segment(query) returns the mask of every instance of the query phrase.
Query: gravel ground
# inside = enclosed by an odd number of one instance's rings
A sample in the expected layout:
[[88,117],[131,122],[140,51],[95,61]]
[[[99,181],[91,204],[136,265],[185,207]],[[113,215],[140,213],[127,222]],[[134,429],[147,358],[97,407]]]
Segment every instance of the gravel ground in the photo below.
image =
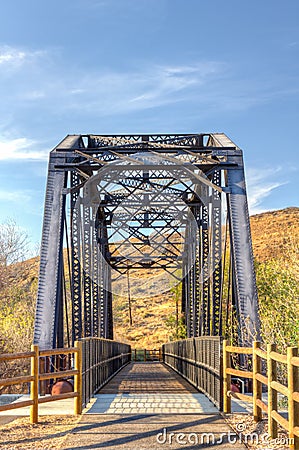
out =
[[6,450],[23,449],[21,450],[34,449],[38,450],[47,449],[60,449],[67,435],[76,425],[82,416],[40,416],[38,424],[30,424],[29,417],[25,417],[17,418],[11,422],[0,426],[0,450]]
[[242,435],[243,441],[249,449],[263,450],[278,449],[280,450],[289,449],[288,440],[288,433],[278,424],[278,438],[271,440],[268,435],[268,427],[267,418],[257,423],[254,420],[252,415],[242,414],[233,414],[225,417],[228,423],[234,431],[240,435]]
[[[77,424],[80,420],[82,416],[41,416],[38,424],[30,424],[28,417],[24,417],[18,418],[8,423],[0,425],[0,450],[9,450],[20,449],[24,450],[31,449],[42,450],[55,449],[57,450],[61,448],[67,436]],[[258,423],[254,422],[253,416],[245,414],[234,414],[226,417],[226,420],[235,433],[242,435],[244,442],[249,449],[254,450],[272,450],[270,449],[282,450],[289,449],[287,441],[287,432],[278,426],[278,440],[269,440],[267,432],[267,420],[265,419]]]

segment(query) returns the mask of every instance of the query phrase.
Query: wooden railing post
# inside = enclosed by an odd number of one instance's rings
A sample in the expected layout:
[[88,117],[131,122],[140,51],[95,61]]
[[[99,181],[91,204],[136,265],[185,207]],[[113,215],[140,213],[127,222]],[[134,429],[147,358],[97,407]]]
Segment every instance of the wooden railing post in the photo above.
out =
[[288,388],[289,392],[288,399],[288,409],[289,431],[289,438],[292,440],[290,444],[290,448],[295,450],[299,449],[299,437],[294,434],[294,428],[297,427],[299,428],[299,403],[294,400],[293,395],[294,392],[299,392],[299,382],[298,369],[292,363],[292,358],[298,356],[298,348],[294,347],[287,347],[287,357],[288,379]]
[[277,423],[272,417],[272,411],[277,411],[278,402],[277,401],[277,390],[273,389],[271,385],[273,381],[277,381],[277,365],[276,361],[272,359],[270,354],[272,351],[276,351],[276,344],[267,344],[267,354],[268,388],[268,430],[269,436],[273,439],[277,438],[278,434],[277,433]]
[[231,387],[231,375],[227,374],[227,368],[230,368],[230,353],[226,351],[227,344],[227,340],[224,340],[223,343],[223,409],[224,413],[231,413],[231,397],[228,396],[228,391],[230,391]]
[[261,382],[257,380],[256,375],[261,373],[262,364],[261,363],[261,359],[256,353],[256,349],[258,349],[261,347],[261,343],[257,341],[254,341],[253,344],[253,412],[254,420],[257,422],[261,420],[262,420],[262,410],[257,404],[257,400],[261,400],[262,398],[262,386]]
[[34,378],[32,382],[31,380],[30,387],[30,398],[33,402],[33,403],[30,407],[30,423],[34,424],[38,422],[38,395],[39,373],[39,349],[38,345],[31,345],[31,351],[35,353],[34,354],[31,358],[31,376],[35,377]]
[[82,342],[80,341],[76,341],[74,345],[76,346],[74,347],[78,350],[74,355],[74,367],[78,372],[78,374],[74,376],[74,391],[78,393],[78,395],[75,399],[74,410],[74,414],[78,415],[82,413]]

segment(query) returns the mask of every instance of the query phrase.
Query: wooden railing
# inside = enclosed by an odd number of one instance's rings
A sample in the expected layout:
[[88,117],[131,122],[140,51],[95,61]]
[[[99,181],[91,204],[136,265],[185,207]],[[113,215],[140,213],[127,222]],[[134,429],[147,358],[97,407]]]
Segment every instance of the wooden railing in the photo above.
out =
[[[30,383],[30,400],[20,401],[0,406],[0,411],[5,411],[30,406],[30,423],[38,423],[38,405],[43,403],[70,398],[75,398],[74,407],[74,414],[81,414],[82,410],[82,342],[75,342],[75,346],[71,348],[67,348],[47,350],[40,351],[38,345],[32,345],[31,352],[8,354],[4,354],[0,355],[0,361],[9,361],[23,359],[30,359],[30,375],[13,377],[0,380],[0,387],[16,385],[24,383]],[[39,397],[39,382],[47,380],[55,380],[68,377],[74,377],[74,391],[55,395]],[[40,373],[40,361],[46,357],[53,357],[57,355],[74,355],[74,369],[68,370],[61,370],[53,372],[44,373]]]
[[[267,351],[261,350],[261,342],[254,342],[252,347],[236,347],[228,345],[226,340],[223,343],[223,373],[224,381],[223,385],[224,401],[223,407],[224,413],[231,413],[231,398],[234,397],[243,401],[251,402],[253,405],[253,414],[255,421],[261,420],[263,411],[268,414],[268,433],[271,438],[277,438],[277,424],[279,424],[289,433],[290,449],[299,450],[299,363],[298,348],[294,347],[288,347],[286,355],[276,352],[276,344],[267,344]],[[231,392],[231,375],[248,379],[252,379],[253,395],[251,396],[236,392]],[[231,354],[243,354],[252,355],[252,371],[239,370],[231,367]],[[288,419],[284,418],[278,411],[278,392],[287,397],[288,401]],[[286,365],[287,369],[287,386],[278,381],[277,372],[277,362]],[[262,385],[267,386],[268,394],[268,398],[267,405],[262,399]],[[262,373],[262,361],[264,361],[265,371],[267,375]]]

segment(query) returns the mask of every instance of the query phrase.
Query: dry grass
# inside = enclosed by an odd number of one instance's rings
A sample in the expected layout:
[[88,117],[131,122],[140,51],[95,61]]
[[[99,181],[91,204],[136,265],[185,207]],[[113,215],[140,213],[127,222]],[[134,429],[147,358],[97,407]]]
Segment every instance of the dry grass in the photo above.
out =
[[[128,299],[125,297],[115,297],[113,302],[115,339],[129,344],[134,348],[158,348],[163,343],[168,341],[173,332],[165,323],[169,317],[175,315],[175,294],[170,291],[152,298],[146,298],[146,291],[143,298],[132,299],[132,304],[133,326],[129,327],[129,320]],[[289,240],[294,238],[299,235],[299,208],[286,208],[286,209],[258,214],[250,218],[252,235],[254,256],[257,261],[264,262],[270,259],[280,257],[286,257],[285,252],[286,244],[289,244]],[[151,272],[143,273],[144,278],[151,276]]]
[[254,257],[261,263],[273,258],[282,257],[284,254],[286,244],[288,244],[290,240],[299,235],[299,207],[294,207],[255,215],[250,218],[251,230],[252,234]]

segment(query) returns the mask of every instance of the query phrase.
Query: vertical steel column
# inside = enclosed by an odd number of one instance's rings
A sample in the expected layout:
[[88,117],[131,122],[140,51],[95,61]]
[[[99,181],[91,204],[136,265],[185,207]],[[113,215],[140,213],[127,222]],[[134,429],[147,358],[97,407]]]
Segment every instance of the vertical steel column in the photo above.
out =
[[56,333],[58,324],[59,310],[61,306],[62,286],[61,264],[63,264],[62,259],[63,231],[64,224],[63,216],[64,212],[65,200],[62,193],[65,186],[66,178],[63,170],[56,169],[56,165],[65,161],[65,156],[60,156],[59,153],[51,152],[50,157],[46,193],[44,214],[41,249],[39,280],[38,289],[34,333],[34,344],[38,345],[42,349],[52,348],[56,346]]
[[191,293],[192,286],[192,282],[191,278],[190,269],[185,278],[186,280],[185,287],[186,285],[186,324],[187,338],[192,337],[192,291]]
[[97,224],[96,224],[99,247],[102,256],[102,260],[100,266],[101,277],[100,290],[100,334],[102,338],[113,339],[113,328],[112,305],[111,282],[110,256],[108,242],[108,235],[105,214],[103,208],[99,208],[97,216]]
[[187,260],[183,268],[184,272],[184,275],[182,289],[182,310],[184,314],[187,337],[192,337],[192,284],[191,277],[190,262],[189,260],[190,248],[193,244],[191,241],[190,223],[188,227],[186,225],[185,244],[188,248],[185,249],[185,253]]
[[112,306],[111,277],[111,271],[110,264],[107,268],[108,274],[107,272],[108,289],[106,289],[106,293],[107,313],[106,338],[112,340],[113,338],[113,310]]
[[91,262],[91,220],[90,216],[91,210],[90,206],[83,204],[83,276],[84,298],[84,337],[88,337],[92,336],[91,319],[92,315],[92,300],[91,296],[92,292],[91,277],[90,278]]
[[[62,220],[63,224],[60,239],[61,239],[60,246],[58,265],[58,280],[57,287],[56,308],[55,306],[56,311],[55,326],[54,331],[54,335],[56,335],[56,339],[55,346],[58,348],[64,348],[64,289],[63,276],[64,268],[63,245],[63,237],[65,221],[65,210],[66,200],[65,195],[63,195],[62,208]],[[68,185],[67,184],[67,174],[66,172],[64,186]]]
[[105,338],[109,339],[113,339],[113,320],[112,299],[111,272],[110,259],[110,255],[108,241],[108,236],[106,220],[103,223],[103,232],[104,246],[103,251],[104,249],[104,255],[106,262],[104,274],[104,299],[105,321]]
[[183,317],[184,325],[186,326],[186,330],[188,329],[187,324],[188,301],[188,271],[187,273],[188,267],[188,252],[189,234],[189,230],[187,226],[186,225],[185,236],[185,241],[183,254],[184,256],[182,267],[182,273],[183,277],[182,282],[182,293],[181,308],[181,312]]
[[192,213],[196,221],[197,226],[193,229],[193,236],[195,240],[194,245],[194,252],[193,256],[194,264],[192,269],[193,273],[192,280],[192,286],[193,308],[193,328],[192,337],[197,337],[201,334],[200,325],[200,230],[200,207],[195,205],[192,209]]
[[[221,193],[214,189],[213,188],[212,197],[212,267],[213,271],[212,280],[212,335],[222,335],[221,300],[222,302],[221,296],[222,290],[221,286],[222,280],[222,245],[221,210]],[[215,171],[212,180],[215,185],[220,186],[221,184],[221,171]]]
[[227,181],[229,190],[228,199],[228,205],[230,224],[231,245],[233,265],[233,273],[236,299],[238,310],[240,329],[240,336],[243,346],[257,338],[260,325],[259,323],[257,294],[250,227],[246,190],[244,168],[242,150],[235,150],[234,153],[231,152],[228,157],[228,162],[237,163],[237,167],[227,170]]
[[[78,191],[73,191],[71,195],[71,255],[72,259],[71,263],[72,267],[72,280],[70,280],[71,286],[72,312],[72,341],[73,343],[83,337],[82,328],[82,303],[81,270],[81,266],[80,262],[81,258],[81,241],[80,218],[80,211],[78,207],[76,209],[76,203],[79,195]],[[74,171],[71,172],[71,187],[74,188],[80,184],[80,176]]]
[[[201,207],[201,256],[202,278],[202,295],[201,299],[202,315],[202,335],[210,335],[210,322],[211,318],[210,303],[210,264],[209,253],[210,249],[209,236],[209,206],[202,204]],[[205,198],[208,198],[208,189],[205,185],[201,188],[206,191]]]
[[93,337],[99,337],[100,335],[99,312],[100,314],[99,307],[99,302],[100,298],[99,285],[100,276],[99,269],[99,250],[96,235],[95,229],[96,228],[92,227],[93,231],[92,242],[92,265],[91,269],[93,274],[92,293],[92,315]]
[[100,254],[99,275],[98,281],[99,285],[99,306],[98,304],[99,312],[99,336],[103,338],[105,337],[105,314],[104,283],[104,274],[105,266],[104,253],[105,255],[104,246],[105,244],[103,234],[103,229],[104,213],[102,209],[103,208],[99,208],[97,213],[96,220],[96,225],[97,241],[99,249]]

